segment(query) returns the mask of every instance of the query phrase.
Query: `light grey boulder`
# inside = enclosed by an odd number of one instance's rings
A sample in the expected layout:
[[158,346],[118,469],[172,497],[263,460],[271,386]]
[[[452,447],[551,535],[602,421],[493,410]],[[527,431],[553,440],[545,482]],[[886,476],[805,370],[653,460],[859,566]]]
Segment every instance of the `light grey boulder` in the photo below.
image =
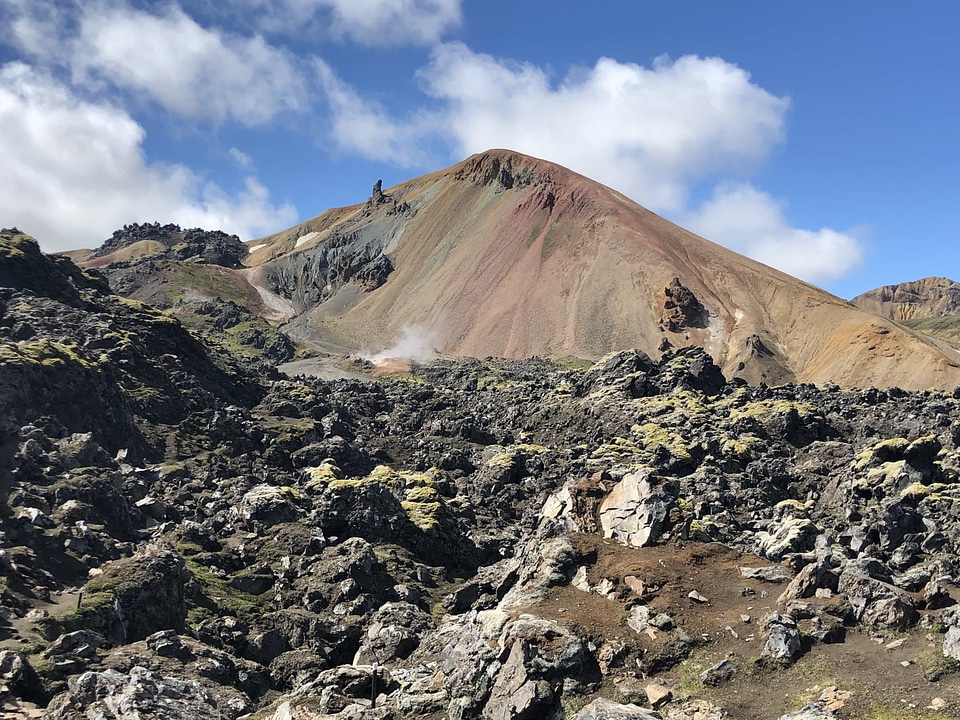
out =
[[213,697],[197,682],[162,676],[141,667],[133,667],[128,674],[109,669],[101,672],[87,672],[68,680],[69,690],[53,699],[44,714],[44,720],[86,720],[91,717],[100,720],[230,720],[230,716],[225,715],[216,709]]
[[758,554],[774,562],[780,562],[787,554],[811,550],[820,531],[812,521],[806,518],[788,517],[776,523],[770,531],[764,531],[757,533],[757,546]]
[[654,543],[671,528],[670,513],[676,506],[676,498],[665,482],[648,468],[625,476],[602,501],[598,512],[603,536],[634,547],[644,547]]
[[942,652],[945,657],[960,661],[960,627],[956,626],[951,626],[946,633],[944,639]]
[[585,706],[574,716],[574,720],[661,720],[661,716],[657,713],[632,704],[622,704],[603,698],[598,698]]

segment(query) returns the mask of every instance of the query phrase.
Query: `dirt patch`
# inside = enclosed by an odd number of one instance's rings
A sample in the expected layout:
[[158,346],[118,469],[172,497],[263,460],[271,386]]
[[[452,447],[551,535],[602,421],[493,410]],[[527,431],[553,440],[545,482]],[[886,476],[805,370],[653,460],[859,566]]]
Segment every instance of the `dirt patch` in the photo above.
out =
[[[807,652],[792,666],[771,666],[758,663],[765,641],[759,622],[776,608],[777,598],[787,585],[742,578],[739,567],[769,567],[771,563],[753,555],[740,553],[722,545],[696,543],[635,549],[590,535],[570,536],[584,560],[589,593],[572,585],[551,588],[541,602],[523,610],[565,625],[598,647],[598,656],[640,679],[655,677],[672,688],[676,697],[701,697],[721,706],[736,720],[769,720],[792,711],[817,698],[824,689],[833,686],[851,694],[836,714],[842,720],[942,720],[960,717],[960,675],[948,674],[933,682],[927,679],[930,670],[942,662],[942,634],[918,629],[908,633],[848,629],[845,643],[830,644],[806,642]],[[643,605],[671,617],[676,628],[661,630],[651,626],[638,633],[628,622],[634,605]],[[707,688],[697,680],[700,672],[726,659],[737,667],[732,681]],[[618,689],[608,681],[599,693],[618,699]],[[706,601],[690,598],[691,591]]]

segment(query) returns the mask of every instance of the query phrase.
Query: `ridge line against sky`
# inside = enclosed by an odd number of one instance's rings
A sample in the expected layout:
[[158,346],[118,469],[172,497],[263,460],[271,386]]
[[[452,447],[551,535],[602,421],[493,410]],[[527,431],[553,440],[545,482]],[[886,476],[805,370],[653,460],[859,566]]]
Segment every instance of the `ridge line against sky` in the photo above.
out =
[[[847,297],[873,286],[935,274],[956,276],[957,255],[947,245],[956,226],[955,179],[957,90],[946,83],[956,48],[931,36],[950,23],[922,23],[923,14],[855,1],[840,10],[816,1],[799,14],[748,1],[718,12],[716,3],[680,1],[667,8],[636,2],[604,2],[586,11],[576,2],[465,3],[460,0],[239,0],[227,8],[204,0],[145,2],[134,0],[0,0],[0,17],[9,29],[0,46],[0,224],[20,226],[50,251],[96,246],[123,223],[157,221],[228,230],[246,239],[274,232],[333,207],[363,201],[373,180],[384,176],[387,185],[452,164],[475,152],[500,146],[554,161],[617,189],[652,210],[721,244]],[[911,21],[929,30],[922,38],[909,35]],[[910,249],[899,262],[887,256]],[[890,178],[879,175],[886,157]],[[924,237],[903,237],[913,227]]]

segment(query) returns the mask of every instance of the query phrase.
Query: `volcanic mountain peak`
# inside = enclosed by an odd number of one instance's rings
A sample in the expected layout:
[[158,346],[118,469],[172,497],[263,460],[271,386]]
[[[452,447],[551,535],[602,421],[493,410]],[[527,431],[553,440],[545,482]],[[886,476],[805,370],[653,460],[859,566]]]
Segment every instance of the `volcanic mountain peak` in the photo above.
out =
[[472,156],[455,166],[373,193],[368,202],[329,211],[285,231],[249,243],[249,264],[258,265],[264,285],[293,304],[297,314],[285,329],[296,339],[325,349],[372,350],[388,347],[412,325],[430,332],[439,351],[454,355],[521,357],[540,355],[597,358],[612,350],[635,346],[655,358],[668,349],[697,344],[707,349],[728,376],[738,376],[755,383],[834,382],[848,386],[954,387],[960,380],[960,354],[933,347],[900,326],[884,321],[808,284],[742,256],[672,224],[615,191],[555,164],[507,150],[492,150]]

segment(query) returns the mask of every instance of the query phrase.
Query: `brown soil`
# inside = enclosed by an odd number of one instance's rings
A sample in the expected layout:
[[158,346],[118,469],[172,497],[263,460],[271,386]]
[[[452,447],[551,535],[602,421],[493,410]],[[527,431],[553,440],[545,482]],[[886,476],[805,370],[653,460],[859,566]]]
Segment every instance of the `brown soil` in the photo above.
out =
[[[941,634],[917,629],[908,633],[849,630],[843,644],[815,644],[791,667],[769,667],[757,663],[765,642],[757,622],[776,608],[776,600],[786,585],[742,578],[737,567],[760,567],[772,564],[756,556],[742,554],[718,544],[690,543],[683,547],[667,546],[634,549],[589,535],[571,535],[580,552],[593,564],[588,566],[588,580],[592,588],[607,578],[618,586],[609,598],[568,585],[551,589],[538,605],[524,609],[567,626],[599,647],[625,645],[617,672],[633,671],[637,678],[645,678],[644,669],[655,668],[649,675],[674,688],[675,697],[701,697],[725,709],[735,720],[770,720],[798,709],[831,686],[852,693],[836,716],[842,720],[942,720],[960,717],[960,673],[947,674],[932,682],[924,674],[943,664]],[[641,602],[670,615],[694,642],[688,657],[677,645],[675,631],[638,634],[626,624],[630,606]],[[727,658],[738,668],[733,680],[715,687],[705,687],[696,679],[700,672]],[[632,574],[645,584],[641,597],[623,585],[623,578]],[[618,689],[607,682],[598,694],[616,697]],[[937,697],[948,704],[937,712],[927,709]],[[694,590],[709,600],[703,604],[687,597]],[[888,650],[885,645],[903,639],[902,645]],[[741,621],[741,614],[751,617],[748,623]],[[749,587],[755,594],[743,593]]]

